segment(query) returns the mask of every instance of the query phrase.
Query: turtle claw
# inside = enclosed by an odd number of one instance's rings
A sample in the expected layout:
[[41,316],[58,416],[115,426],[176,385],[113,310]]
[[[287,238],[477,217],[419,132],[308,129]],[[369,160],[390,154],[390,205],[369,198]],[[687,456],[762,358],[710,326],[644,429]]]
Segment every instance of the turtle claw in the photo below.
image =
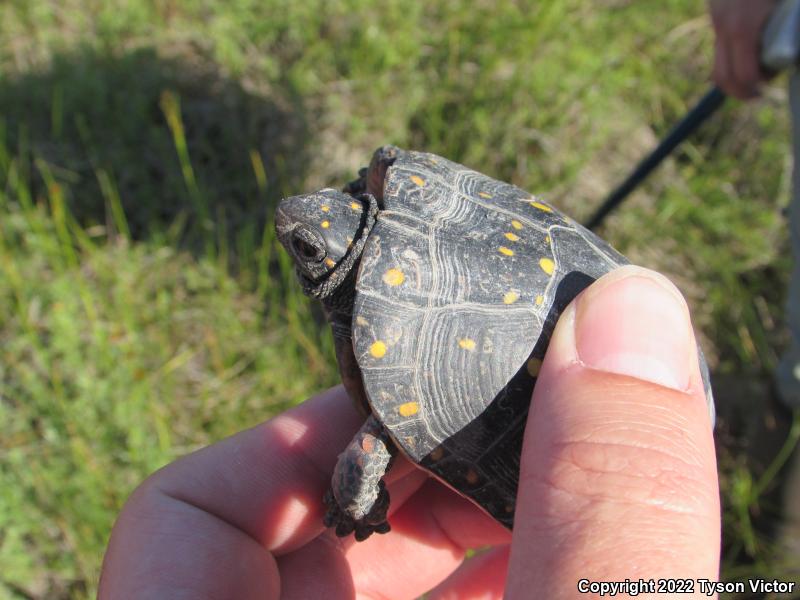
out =
[[389,495],[384,482],[379,481],[380,491],[377,500],[368,514],[361,519],[355,519],[340,508],[336,501],[332,490],[328,490],[323,497],[323,501],[327,508],[326,512],[323,518],[323,523],[326,527],[335,528],[335,532],[338,537],[346,537],[352,533],[357,541],[364,541],[374,533],[384,534],[389,532],[392,528],[386,520],[389,503]]
[[374,533],[384,534],[389,532],[391,528],[387,521],[378,525],[358,524],[356,527],[354,536],[357,541],[363,541],[370,537]]
[[391,529],[391,525],[386,521],[374,527],[375,534],[376,533],[381,534],[385,534],[389,532]]
[[337,537],[346,537],[355,530],[355,523],[352,521],[342,521],[337,524],[335,531]]

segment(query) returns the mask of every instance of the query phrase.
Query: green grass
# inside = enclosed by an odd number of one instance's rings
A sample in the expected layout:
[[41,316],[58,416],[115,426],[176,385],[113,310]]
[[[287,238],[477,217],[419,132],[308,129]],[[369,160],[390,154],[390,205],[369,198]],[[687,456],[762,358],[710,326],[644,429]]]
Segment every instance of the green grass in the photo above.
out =
[[[710,62],[711,37],[702,0],[672,0],[660,3],[559,1],[535,2],[309,1],[83,0],[11,0],[0,5],[0,490],[0,597],[92,598],[102,552],[114,517],[127,495],[147,474],[180,455],[258,422],[337,380],[329,332],[293,280],[292,267],[275,243],[270,217],[277,198],[349,179],[378,145],[389,142],[431,150],[542,194],[577,218],[583,218],[705,89]],[[687,144],[610,220],[603,234],[631,259],[669,274],[687,295],[715,375],[767,379],[785,339],[780,319],[790,257],[781,209],[788,201],[790,167],[784,87],[779,79],[755,104],[730,104]],[[750,526],[769,482],[743,468],[736,453],[722,455],[726,518],[726,574],[780,576],[786,567]]]

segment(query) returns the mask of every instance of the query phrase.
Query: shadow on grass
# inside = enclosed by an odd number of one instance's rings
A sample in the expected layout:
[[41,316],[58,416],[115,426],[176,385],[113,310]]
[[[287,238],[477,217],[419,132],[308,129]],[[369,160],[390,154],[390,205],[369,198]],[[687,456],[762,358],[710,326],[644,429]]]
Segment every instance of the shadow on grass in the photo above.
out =
[[[798,528],[791,509],[799,499],[797,485],[791,483],[800,471],[800,449],[797,444],[800,434],[800,412],[794,414],[779,402],[768,381],[745,375],[736,376],[719,374],[713,379],[718,415],[715,437],[725,512],[723,543],[723,572],[729,580],[742,581],[748,577],[764,577],[790,580],[800,564],[796,552],[789,544]],[[736,598],[763,598],[763,594],[745,595]]]
[[49,69],[0,79],[0,112],[3,128],[0,183],[9,189],[9,167],[15,168],[26,187],[34,192],[33,201],[46,195],[41,163],[67,191],[67,200],[73,214],[82,226],[111,225],[114,197],[118,195],[132,236],[139,239],[170,228],[182,213],[187,219],[182,231],[196,233],[198,223],[203,234],[218,233],[222,224],[229,235],[245,224],[262,223],[284,190],[297,190],[305,175],[307,126],[301,101],[289,86],[258,92],[244,88],[240,82],[225,76],[192,49],[165,58],[149,47],[110,55],[87,49],[55,57]]

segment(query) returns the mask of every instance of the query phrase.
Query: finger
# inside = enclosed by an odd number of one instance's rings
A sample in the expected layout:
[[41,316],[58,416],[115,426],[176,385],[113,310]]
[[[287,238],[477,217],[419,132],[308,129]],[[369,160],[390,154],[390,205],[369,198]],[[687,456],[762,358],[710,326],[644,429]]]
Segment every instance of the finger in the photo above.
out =
[[710,3],[710,12],[715,32],[715,58],[712,73],[714,81],[728,94],[741,99],[748,99],[758,95],[760,82],[770,76],[762,70],[760,63],[761,47],[761,38],[767,21],[774,8],[775,2],[767,1],[738,0],[725,2],[716,1]]
[[715,34],[714,61],[712,69],[712,78],[716,85],[728,94],[732,94],[732,71],[730,63],[729,49],[731,41],[728,29],[728,14],[725,8],[726,3],[719,0],[711,0],[708,5]]
[[733,94],[732,83],[732,78],[727,48],[725,45],[721,36],[717,35],[715,39],[715,43],[714,62],[712,72],[712,78],[718,87],[728,94]]
[[[749,72],[749,67],[741,67],[738,62],[738,57],[742,52],[742,45],[737,42],[733,43],[718,35],[715,41],[715,55],[713,73],[714,82],[727,94],[733,97],[741,99],[748,99],[755,93],[750,85],[739,76]],[[753,62],[752,56],[750,58],[746,62]]]
[[340,388],[329,391],[275,419],[175,462],[150,477],[128,500],[113,529],[103,567],[101,597],[127,597],[126,591],[137,590],[146,596],[144,583],[164,597],[173,597],[177,590],[203,588],[229,593],[239,590],[235,597],[249,598],[242,586],[260,590],[265,598],[278,580],[275,559],[262,548],[278,550],[318,534],[321,529],[321,500],[326,478],[330,476],[336,450],[359,425],[360,419]]
[[446,580],[430,592],[427,596],[430,600],[480,600],[503,599],[504,593],[510,546],[502,546],[482,552],[467,560]]
[[511,540],[511,532],[496,521],[471,501],[458,494],[431,477],[427,483],[404,504],[391,521],[393,531],[405,536],[421,538],[427,530],[438,530],[458,548],[465,550],[490,545],[508,544]]
[[[374,535],[364,542],[355,542],[350,538],[336,540],[328,532],[304,547],[279,559],[283,592],[287,598],[318,597],[317,592],[337,588],[366,597],[384,597],[389,589],[393,598],[415,598],[440,583],[460,566],[467,548],[510,543],[510,533],[472,503],[431,479],[423,486],[389,519],[392,529],[387,535]],[[308,582],[309,563],[313,565],[314,581]]]
[[[737,14],[725,3],[713,3],[711,7],[712,20],[715,30],[715,44],[714,65],[712,71],[713,81],[727,94],[737,98],[744,99],[748,97],[748,89],[737,76],[737,61],[741,53],[741,49],[744,44],[736,22]],[[754,60],[752,56],[746,58],[750,61]]]
[[[323,494],[328,489],[333,468],[338,455],[362,423],[364,417],[360,417],[341,386],[327,391],[264,423],[176,461],[153,476],[132,500],[154,492],[178,499],[237,528],[257,541],[266,549],[279,554],[304,544],[322,531]],[[393,473],[390,481],[413,470],[407,462],[399,459],[397,473]]]
[[98,600],[114,600],[120,598],[235,598],[245,600],[277,600],[280,596],[280,579],[275,559],[254,540],[228,524],[187,504],[154,493],[141,497],[135,509],[126,507],[115,524],[104,560],[97,594]]
[[759,64],[759,47],[757,38],[741,37],[730,47],[730,60],[736,89],[741,99],[749,99],[758,96],[758,89],[762,76]]
[[303,543],[321,532],[322,505],[321,499],[328,486],[337,456],[363,422],[341,386],[319,395],[262,424],[192,454],[170,465],[156,475],[150,483],[167,495],[178,498],[238,528],[258,541],[267,551],[280,552]]
[[542,598],[573,597],[579,579],[618,581],[667,577],[716,579],[720,539],[718,484],[711,428],[688,310],[678,291],[663,276],[635,267],[625,267],[608,274],[582,293],[562,314],[554,332],[535,390],[523,446],[519,493],[509,571],[508,598],[523,598],[534,588]]
[[[274,587],[279,579],[275,560],[264,548],[280,553],[304,543],[322,533],[322,493],[328,486],[336,455],[361,422],[341,388],[332,389],[272,420],[177,461],[155,474],[132,494],[115,525],[104,562],[101,597],[124,597],[127,589],[141,590],[144,577],[149,589],[173,598],[177,590],[185,588],[217,590],[220,596],[248,598],[256,590],[260,597],[278,597]],[[428,479],[426,475],[401,458],[387,479],[395,510]]]

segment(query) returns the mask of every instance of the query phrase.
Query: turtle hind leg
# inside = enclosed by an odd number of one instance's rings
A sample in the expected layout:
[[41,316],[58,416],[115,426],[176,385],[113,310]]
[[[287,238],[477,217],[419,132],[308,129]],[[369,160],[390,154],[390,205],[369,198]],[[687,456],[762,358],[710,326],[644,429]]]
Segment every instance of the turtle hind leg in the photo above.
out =
[[373,533],[386,533],[391,529],[386,519],[389,504],[389,493],[382,478],[389,468],[396,450],[381,424],[371,415],[341,455],[334,470],[330,489],[325,495],[323,500],[327,508],[323,521],[326,527],[335,527],[336,535],[344,537],[355,531],[355,538],[359,541],[366,539]]
[[367,180],[368,168],[364,167],[359,170],[357,179],[349,182],[344,186],[342,191],[354,197],[358,197],[359,196],[367,191]]

